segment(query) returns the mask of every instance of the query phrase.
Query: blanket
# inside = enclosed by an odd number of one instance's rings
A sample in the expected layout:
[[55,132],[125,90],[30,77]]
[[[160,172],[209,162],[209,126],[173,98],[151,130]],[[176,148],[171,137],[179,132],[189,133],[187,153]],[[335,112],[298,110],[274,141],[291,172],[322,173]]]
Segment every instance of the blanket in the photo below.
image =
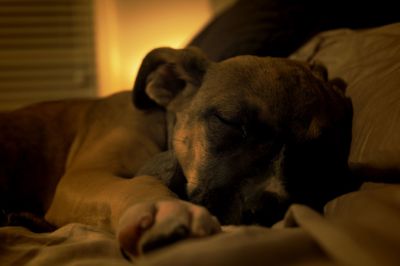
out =
[[160,265],[308,265],[362,265],[366,266],[397,265],[400,260],[400,185],[365,183],[360,190],[337,198],[327,204],[323,216],[304,205],[292,205],[283,220],[269,228],[257,226],[225,226],[222,234],[200,239],[189,239],[129,261],[120,251],[118,244],[112,234],[87,225],[72,223],[50,233],[35,234],[22,227],[0,227],[0,264],[4,266],[9,265],[114,265],[118,266],[135,265],[141,266]]

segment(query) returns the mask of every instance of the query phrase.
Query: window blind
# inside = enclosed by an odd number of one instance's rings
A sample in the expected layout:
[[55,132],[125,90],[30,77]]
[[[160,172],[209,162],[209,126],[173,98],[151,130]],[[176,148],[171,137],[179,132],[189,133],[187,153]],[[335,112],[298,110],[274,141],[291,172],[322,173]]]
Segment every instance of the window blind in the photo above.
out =
[[9,109],[35,102],[67,98],[87,97],[96,96],[96,73],[95,68],[93,0],[0,0],[0,109]]

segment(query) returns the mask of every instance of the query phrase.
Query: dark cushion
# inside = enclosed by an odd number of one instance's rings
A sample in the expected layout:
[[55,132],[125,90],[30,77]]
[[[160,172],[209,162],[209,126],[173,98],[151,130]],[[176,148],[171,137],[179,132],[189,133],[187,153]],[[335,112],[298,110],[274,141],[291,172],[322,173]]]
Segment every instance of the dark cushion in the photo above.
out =
[[212,60],[219,61],[234,56],[244,54],[250,54],[262,56],[275,56],[284,57],[289,55],[312,36],[323,30],[341,27],[362,28],[381,25],[400,20],[400,14],[393,1],[381,0],[379,4],[366,2],[362,2],[362,7],[359,1],[331,0],[326,1],[306,0],[240,0],[214,19],[202,30],[197,34],[189,44],[200,47]]

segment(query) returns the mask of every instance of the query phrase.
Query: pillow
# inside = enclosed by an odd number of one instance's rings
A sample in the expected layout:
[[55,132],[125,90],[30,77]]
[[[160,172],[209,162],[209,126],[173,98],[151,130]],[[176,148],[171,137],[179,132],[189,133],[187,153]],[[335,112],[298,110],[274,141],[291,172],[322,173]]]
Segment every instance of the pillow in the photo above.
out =
[[400,178],[400,22],[381,27],[357,31],[342,29],[324,32],[319,34],[289,57],[304,61],[315,61],[320,62],[326,66],[328,70],[329,78],[342,78],[347,84],[346,94],[351,98],[354,110],[353,123],[353,136],[349,160],[350,167],[355,173],[367,178],[388,178],[398,182]]

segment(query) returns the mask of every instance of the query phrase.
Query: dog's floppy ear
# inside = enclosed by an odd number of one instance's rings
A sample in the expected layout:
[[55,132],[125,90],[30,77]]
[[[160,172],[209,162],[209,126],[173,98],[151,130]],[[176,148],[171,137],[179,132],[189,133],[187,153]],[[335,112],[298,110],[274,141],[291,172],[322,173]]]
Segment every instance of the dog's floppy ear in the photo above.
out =
[[328,81],[328,72],[326,68],[323,64],[319,62],[314,61],[310,63],[309,62],[309,67],[315,76],[316,76],[324,81]]
[[153,50],[144,58],[135,82],[132,95],[134,105],[140,109],[150,109],[160,107],[166,108],[178,94],[182,93],[187,88],[197,88],[201,85],[202,79],[210,62],[199,49],[192,47],[184,49],[158,48]]
[[[340,120],[343,125],[348,125],[348,118],[351,122],[351,119],[353,112],[351,100],[345,95],[345,92],[347,85],[344,80],[339,78],[329,79],[328,72],[327,68],[320,62],[314,61],[308,63],[309,68],[316,77],[323,81],[327,89],[320,92],[325,92],[320,96],[327,99],[326,104],[332,105],[327,110],[331,110],[332,114],[330,114],[330,117],[336,117],[336,120]],[[330,122],[324,121],[328,118],[323,118],[320,113],[311,120],[307,133],[308,138],[317,138],[321,133],[322,128],[324,128]]]
[[320,62],[316,61],[313,61],[309,63],[309,67],[313,74],[322,80],[329,83],[332,88],[333,89],[338,91],[343,94],[345,92],[347,85],[343,80],[339,78],[329,79],[328,76],[328,71],[326,67]]

